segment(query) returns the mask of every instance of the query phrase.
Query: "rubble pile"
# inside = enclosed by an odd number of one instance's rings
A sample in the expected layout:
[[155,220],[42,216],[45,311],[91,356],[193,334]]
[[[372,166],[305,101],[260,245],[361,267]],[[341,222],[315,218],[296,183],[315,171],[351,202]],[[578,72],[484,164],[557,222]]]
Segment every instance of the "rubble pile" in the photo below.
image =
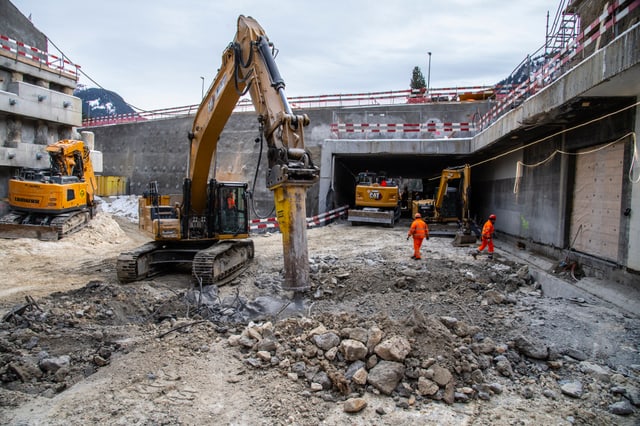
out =
[[[105,245],[88,257],[102,227],[89,227],[73,241],[87,256],[73,266],[60,265],[56,281],[62,281],[66,274],[90,271],[94,274],[81,285],[5,307],[0,322],[0,410],[12,414],[0,419],[10,423],[33,417],[33,404],[50,405],[60,422],[72,419],[86,423],[195,424],[223,418],[230,424],[243,424],[235,416],[262,415],[262,424],[337,424],[353,420],[353,424],[424,424],[434,406],[450,409],[451,421],[440,424],[574,424],[637,425],[640,403],[640,320],[587,298],[576,300],[547,298],[527,267],[497,252],[493,260],[471,257],[466,250],[452,248],[448,241],[432,238],[423,252],[424,261],[413,261],[405,245],[406,230],[390,230],[363,238],[364,227],[336,226],[313,230],[314,249],[310,262],[311,289],[298,300],[282,290],[281,242],[273,235],[256,238],[256,261],[231,285],[200,287],[183,274],[163,276],[122,286],[115,279],[115,256],[104,258]],[[41,245],[38,257],[46,267],[40,275],[34,266],[24,273],[52,282],[58,245]],[[17,256],[25,248],[13,242],[3,245]],[[38,418],[52,420],[50,412]]]

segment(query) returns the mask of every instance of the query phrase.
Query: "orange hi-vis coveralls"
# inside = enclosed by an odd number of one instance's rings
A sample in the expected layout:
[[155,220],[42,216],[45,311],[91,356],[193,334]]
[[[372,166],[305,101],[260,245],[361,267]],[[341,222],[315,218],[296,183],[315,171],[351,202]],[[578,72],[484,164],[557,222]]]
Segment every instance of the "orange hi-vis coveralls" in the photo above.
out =
[[412,223],[407,236],[413,236],[414,256],[415,259],[421,259],[420,250],[423,240],[429,236],[429,232],[428,225],[420,218],[416,218]]
[[478,248],[479,253],[486,247],[488,247],[488,253],[493,255],[494,250],[494,246],[492,238],[494,231],[494,226],[492,220],[487,220],[484,225],[482,230],[482,234],[481,236],[482,240],[481,244]]

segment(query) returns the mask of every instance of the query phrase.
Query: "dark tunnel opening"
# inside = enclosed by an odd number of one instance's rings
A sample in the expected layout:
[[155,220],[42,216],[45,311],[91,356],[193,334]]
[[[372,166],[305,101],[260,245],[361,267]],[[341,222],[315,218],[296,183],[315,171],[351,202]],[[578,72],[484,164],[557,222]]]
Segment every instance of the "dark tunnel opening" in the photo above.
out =
[[333,207],[348,205],[353,208],[355,193],[356,178],[359,172],[369,171],[377,173],[384,172],[390,177],[399,181],[401,190],[406,187],[410,192],[419,192],[423,198],[433,197],[438,187],[442,169],[462,166],[471,159],[462,155],[420,155],[394,154],[384,153],[386,154],[355,155],[343,154],[334,156],[332,179],[332,196],[328,197]]

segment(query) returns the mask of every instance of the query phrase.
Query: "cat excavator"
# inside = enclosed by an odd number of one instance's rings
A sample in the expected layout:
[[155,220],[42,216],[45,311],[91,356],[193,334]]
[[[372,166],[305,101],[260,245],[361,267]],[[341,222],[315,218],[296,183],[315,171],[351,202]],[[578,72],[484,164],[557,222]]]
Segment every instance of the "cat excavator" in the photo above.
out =
[[120,282],[130,282],[148,277],[168,268],[174,270],[181,264],[191,264],[191,274],[203,285],[226,283],[243,271],[255,254],[253,243],[249,238],[249,200],[246,182],[222,182],[208,176],[214,162],[219,138],[240,97],[249,92],[257,116],[262,139],[266,141],[268,164],[266,185],[273,192],[277,219],[282,234],[285,281],[282,289],[300,292],[310,288],[306,232],[306,192],[318,180],[319,172],[304,144],[304,127],[309,124],[309,116],[293,114],[284,92],[285,84],[274,61],[274,48],[262,27],[252,17],[240,15],[237,22],[237,33],[222,55],[222,65],[201,103],[188,136],[190,143],[187,172],[181,195],[161,195],[153,182],[140,200],[139,211],[139,227],[149,232],[154,240],[134,250],[120,254],[117,260],[117,274]]

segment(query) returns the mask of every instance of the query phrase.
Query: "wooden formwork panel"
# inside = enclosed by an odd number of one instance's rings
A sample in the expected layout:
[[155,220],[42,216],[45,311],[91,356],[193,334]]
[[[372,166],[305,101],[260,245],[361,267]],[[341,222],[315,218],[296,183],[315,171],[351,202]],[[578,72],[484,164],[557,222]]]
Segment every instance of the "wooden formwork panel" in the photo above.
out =
[[594,152],[590,152],[597,148],[591,148],[579,151],[577,155],[573,199],[573,206],[570,225],[570,244],[575,250],[611,260],[618,261],[619,230],[623,176],[624,143],[618,143]]

